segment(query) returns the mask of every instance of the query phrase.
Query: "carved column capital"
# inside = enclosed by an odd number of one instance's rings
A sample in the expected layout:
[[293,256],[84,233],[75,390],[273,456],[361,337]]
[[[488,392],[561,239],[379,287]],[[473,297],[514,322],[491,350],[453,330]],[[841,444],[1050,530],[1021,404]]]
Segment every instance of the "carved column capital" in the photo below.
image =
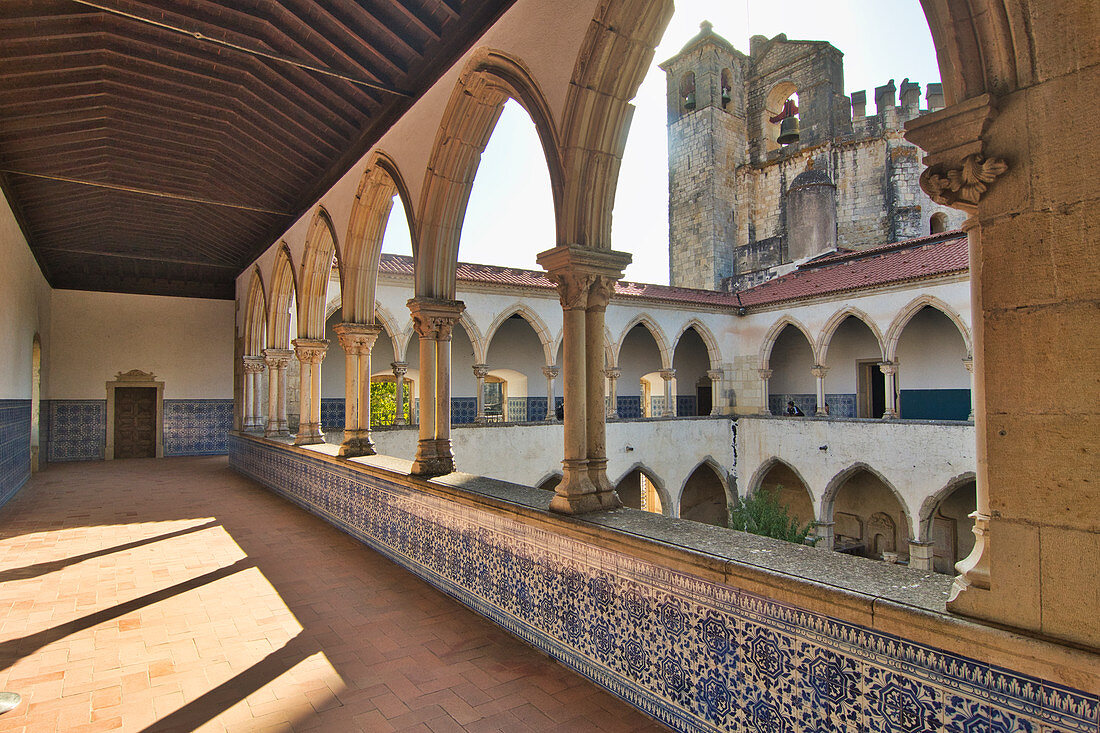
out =
[[715,370],[708,370],[706,373],[708,378],[713,382],[718,382],[722,380],[724,376],[724,369],[717,369]]
[[548,273],[548,278],[555,284],[563,310],[587,309],[589,291],[594,278],[588,275],[566,272]]
[[294,357],[294,351],[289,349],[272,349],[264,349],[263,354],[263,358],[268,367],[276,370],[285,368],[289,365],[290,359]]
[[969,357],[962,360],[964,367],[968,373],[973,374],[974,370],[974,361],[972,357]]
[[414,323],[414,327],[419,337],[425,339],[443,341],[450,340],[454,324],[458,321],[466,306],[461,301],[430,298],[413,298],[406,302]]
[[560,368],[556,366],[542,366],[542,372],[547,379],[554,379],[558,377],[560,373]]
[[407,362],[391,362],[390,365],[394,375],[397,377],[402,377],[406,374],[408,370],[408,366]]
[[324,339],[296,339],[292,342],[297,357],[301,362],[313,364],[320,364],[327,352],[328,345],[328,341]]
[[488,375],[490,369],[488,365],[484,364],[476,364],[471,367],[476,379],[485,379]]
[[606,368],[604,371],[605,377],[612,380],[618,380],[621,376],[621,369],[616,367],[612,368]]
[[773,375],[773,370],[769,369],[758,369],[758,374],[762,380],[766,380],[770,379]]
[[615,282],[619,278],[615,278],[605,275],[594,275],[589,286],[587,308],[589,310],[605,310],[614,291]]
[[265,357],[261,356],[244,356],[242,360],[244,373],[249,374],[255,374],[262,373],[265,368]]
[[824,378],[829,370],[829,368],[821,365],[812,365],[811,372],[814,377],[820,379]]
[[662,379],[666,381],[670,381],[675,378],[676,374],[676,370],[672,368],[667,369],[662,369],[658,371]]
[[898,362],[880,362],[878,366],[881,372],[885,375],[889,375],[896,374],[898,366]]
[[541,253],[537,257],[537,261],[547,272],[547,276],[557,286],[564,310],[605,308],[614,290],[614,282],[621,279],[624,268],[631,262],[631,256],[627,253],[595,249],[573,245],[562,245]]
[[381,326],[355,323],[339,323],[333,329],[337,335],[339,342],[347,354],[356,354],[369,353],[382,330]]

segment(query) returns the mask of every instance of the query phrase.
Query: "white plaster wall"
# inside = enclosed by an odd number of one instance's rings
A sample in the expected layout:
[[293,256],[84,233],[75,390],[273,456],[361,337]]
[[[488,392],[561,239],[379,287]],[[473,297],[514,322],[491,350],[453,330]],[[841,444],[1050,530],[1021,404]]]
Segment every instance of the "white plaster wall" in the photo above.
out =
[[770,392],[774,394],[797,394],[814,393],[816,389],[816,382],[811,372],[814,361],[812,348],[802,333],[792,327],[787,327],[775,343],[769,363],[773,373],[769,383]]
[[157,378],[165,383],[164,398],[205,398],[228,399],[233,397],[234,331],[234,303],[229,301],[63,290],[54,290],[51,296],[51,339],[45,362],[49,377],[49,392],[43,395],[51,399],[105,399],[105,383],[114,379],[116,374],[134,369],[155,373]]
[[970,376],[963,364],[967,352],[962,338],[954,324],[938,311],[926,308],[913,317],[902,332],[898,345],[897,359],[899,364],[898,377],[898,389],[970,389]]
[[[644,375],[656,372],[662,368],[661,356],[651,332],[642,324],[628,332],[620,348],[617,367],[622,371],[616,393],[620,396],[641,396],[640,380]],[[663,395],[663,386],[653,391],[654,396]]]
[[[50,314],[49,309],[50,289],[27,245],[26,241],[5,198],[0,196],[0,292],[0,399],[31,399],[31,385],[32,345],[34,334],[38,333],[43,346],[43,366],[48,365],[50,361],[45,351],[49,343]],[[42,397],[48,397],[48,377],[43,370],[42,383]]]
[[[709,457],[726,472],[732,470],[732,435],[729,421],[724,419],[611,422],[607,427],[608,477],[615,485],[633,468],[642,466],[672,498],[674,507],[678,507],[682,488],[696,468]],[[509,426],[505,428],[456,426],[452,428],[453,448],[458,471],[534,486],[551,473],[560,473],[563,453],[563,429],[560,424]],[[417,435],[415,429],[375,431],[373,437],[378,453],[412,460],[415,454]]]
[[[738,422],[738,463],[736,471],[739,491],[751,490],[760,468],[773,457],[779,457],[798,472],[813,496],[815,512],[821,517],[822,499],[831,480],[843,471],[856,464],[865,464],[881,474],[897,491],[905,503],[912,521],[917,523],[923,502],[964,473],[976,471],[974,426],[892,422],[743,417]],[[906,530],[914,537],[915,527]]]
[[857,362],[867,360],[881,361],[882,357],[881,348],[867,326],[857,319],[850,317],[843,322],[832,336],[827,354],[826,365],[830,368],[826,375],[826,393],[852,394],[857,392]]

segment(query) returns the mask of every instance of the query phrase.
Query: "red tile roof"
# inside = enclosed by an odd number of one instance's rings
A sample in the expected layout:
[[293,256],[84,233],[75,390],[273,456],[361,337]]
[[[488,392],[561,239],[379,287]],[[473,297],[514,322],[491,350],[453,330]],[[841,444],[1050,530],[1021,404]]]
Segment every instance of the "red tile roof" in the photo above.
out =
[[[732,293],[621,281],[616,284],[615,298],[654,300],[731,308],[760,305],[855,290],[968,270],[968,252],[966,235],[961,232],[950,232],[856,251],[841,250],[820,256],[803,264],[796,270],[755,287]],[[464,282],[550,290],[554,288],[544,272],[479,264],[458,263],[456,277],[459,282]],[[412,277],[414,260],[407,255],[382,254],[379,272]]]

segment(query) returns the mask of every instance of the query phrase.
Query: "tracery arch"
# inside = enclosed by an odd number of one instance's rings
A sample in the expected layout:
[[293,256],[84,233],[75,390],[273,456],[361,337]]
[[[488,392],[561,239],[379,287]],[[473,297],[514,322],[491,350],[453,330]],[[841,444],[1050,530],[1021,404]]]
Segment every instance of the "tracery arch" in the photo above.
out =
[[282,242],[275,257],[269,302],[269,312],[268,323],[270,331],[267,343],[270,347],[278,349],[290,349],[290,337],[292,314],[298,288],[291,254],[286,243]]
[[668,338],[652,316],[647,313],[640,313],[633,318],[620,333],[615,345],[613,354],[615,363],[617,364],[624,342],[632,330],[637,326],[641,325],[648,331],[657,345],[662,369],[671,368],[673,355]]
[[815,354],[819,364],[825,364],[827,360],[828,348],[837,330],[847,318],[852,317],[863,323],[871,332],[879,348],[879,354],[884,356],[884,339],[877,325],[865,312],[852,306],[846,306],[832,315],[823,327],[819,338],[815,346]]
[[[784,314],[768,330],[761,345],[760,354],[761,369],[768,369],[772,351],[776,341],[787,326],[791,326],[801,332],[813,353],[815,342],[809,331],[799,320],[788,314]],[[817,363],[816,351],[813,355],[815,363]]]
[[334,256],[340,269],[340,255],[332,221],[324,207],[318,206],[308,230],[299,280],[300,289],[298,306],[299,312],[298,335],[303,338],[324,339],[325,321],[325,306]]
[[260,356],[267,343],[267,299],[261,273],[258,266],[253,268],[245,301],[244,335],[244,350],[246,356]]
[[946,302],[932,295],[926,294],[917,297],[898,313],[888,330],[884,342],[884,355],[886,361],[895,361],[897,354],[898,343],[907,323],[925,307],[929,307],[941,312],[955,325],[963,339],[967,354],[973,354],[973,346],[970,331],[959,314],[952,309]]
[[487,329],[485,335],[486,353],[498,329],[510,318],[514,315],[520,316],[531,326],[538,338],[543,349],[545,362],[547,366],[554,364],[554,341],[551,331],[541,317],[525,304],[518,302],[509,306],[500,312]]

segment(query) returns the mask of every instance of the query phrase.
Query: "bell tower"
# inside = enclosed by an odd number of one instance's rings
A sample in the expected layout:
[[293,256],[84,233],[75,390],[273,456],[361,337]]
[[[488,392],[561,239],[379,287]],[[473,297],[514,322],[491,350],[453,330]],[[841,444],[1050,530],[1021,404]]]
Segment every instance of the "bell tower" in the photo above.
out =
[[670,282],[673,286],[715,290],[722,289],[724,279],[734,274],[736,183],[734,170],[747,161],[748,145],[746,121],[745,78],[748,59],[727,41],[713,32],[712,24],[704,20],[699,34],[690,40],[677,55],[661,64],[667,80],[669,185]]

